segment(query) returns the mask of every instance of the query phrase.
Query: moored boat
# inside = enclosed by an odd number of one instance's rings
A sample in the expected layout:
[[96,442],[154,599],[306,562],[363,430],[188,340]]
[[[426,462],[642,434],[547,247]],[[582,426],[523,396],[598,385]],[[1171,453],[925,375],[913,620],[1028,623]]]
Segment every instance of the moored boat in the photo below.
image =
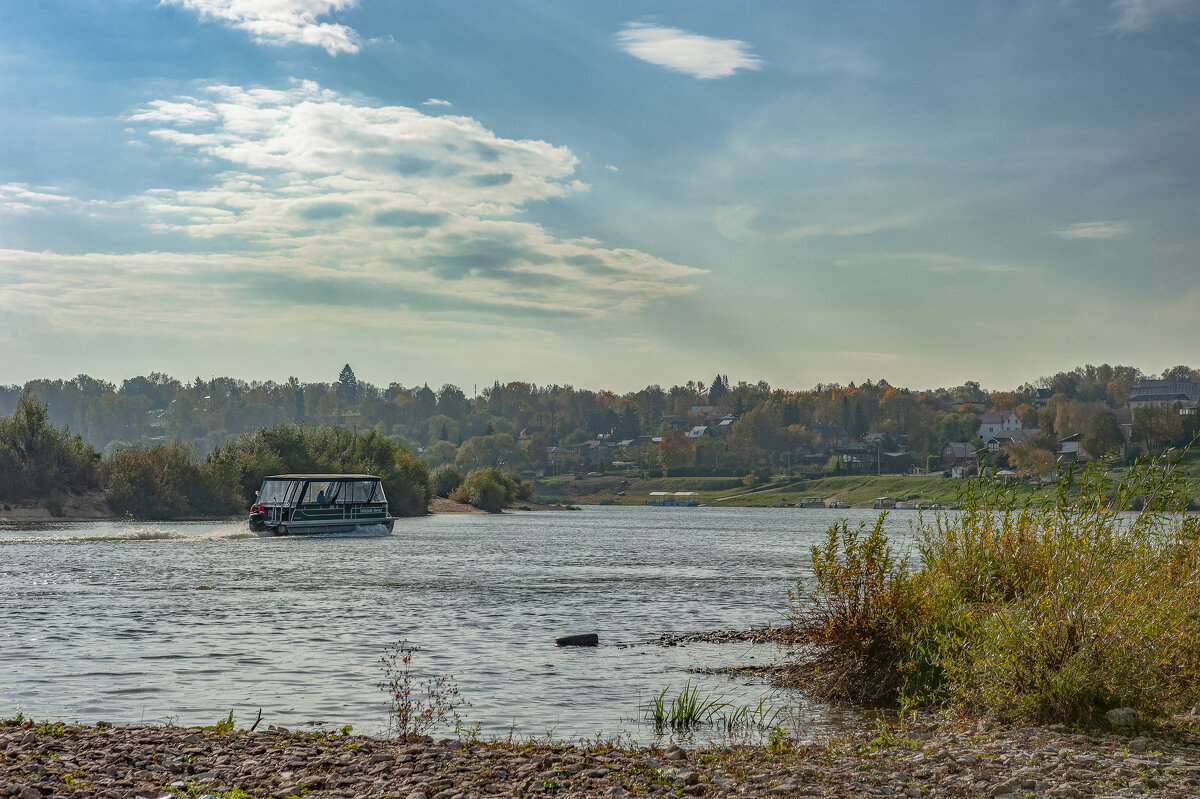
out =
[[289,474],[265,477],[248,520],[250,530],[257,533],[270,532],[277,536],[350,532],[357,528],[383,525],[390,534],[396,519],[388,514],[388,507],[380,477],[366,474]]
[[689,491],[670,492],[660,491],[653,491],[649,493],[648,505],[657,506],[667,506],[694,507],[699,505],[699,492]]

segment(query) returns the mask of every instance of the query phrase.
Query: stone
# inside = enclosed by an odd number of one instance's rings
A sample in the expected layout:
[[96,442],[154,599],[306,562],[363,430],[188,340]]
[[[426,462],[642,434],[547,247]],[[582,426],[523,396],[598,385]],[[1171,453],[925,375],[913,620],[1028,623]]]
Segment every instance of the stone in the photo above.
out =
[[1109,710],[1105,715],[1106,719],[1115,727],[1131,727],[1136,723],[1137,717],[1136,711],[1130,707],[1122,707]]

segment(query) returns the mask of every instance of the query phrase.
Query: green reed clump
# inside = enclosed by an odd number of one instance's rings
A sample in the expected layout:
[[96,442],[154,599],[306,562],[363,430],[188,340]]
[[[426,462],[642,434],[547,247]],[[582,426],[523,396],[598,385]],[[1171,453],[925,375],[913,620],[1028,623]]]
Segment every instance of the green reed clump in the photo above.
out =
[[768,706],[766,699],[762,699],[755,705],[735,705],[712,691],[702,696],[699,689],[688,681],[674,698],[668,698],[669,685],[651,699],[647,711],[647,716],[660,734],[668,729],[681,732],[707,725],[713,726],[727,734],[746,733],[758,730],[773,730],[778,720],[779,710]]
[[[1140,461],[1118,481],[1102,463],[1061,473],[1053,491],[1023,497],[1013,488],[987,480],[972,481],[960,502],[961,512],[918,523],[918,564],[912,569],[894,555],[879,522],[865,535],[842,524],[830,530],[824,545],[813,549],[815,581],[792,592],[792,624],[811,646],[807,664],[818,691],[856,701],[948,703],[1027,721],[1095,722],[1109,709],[1129,705],[1145,719],[1188,708],[1200,701],[1200,519],[1185,512],[1189,500],[1175,474],[1178,452]],[[1137,515],[1122,511],[1142,507]]]

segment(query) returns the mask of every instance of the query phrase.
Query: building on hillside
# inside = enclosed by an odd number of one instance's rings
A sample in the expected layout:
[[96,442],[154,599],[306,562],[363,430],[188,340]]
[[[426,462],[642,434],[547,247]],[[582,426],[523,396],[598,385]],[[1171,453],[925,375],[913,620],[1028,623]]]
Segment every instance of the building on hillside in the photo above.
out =
[[1195,409],[1200,402],[1200,383],[1159,380],[1142,380],[1131,389],[1129,403],[1131,409],[1146,406],[1170,406],[1178,404],[1181,411]]
[[1039,388],[1034,390],[1033,395],[1033,404],[1037,407],[1045,407],[1054,393],[1052,389],[1048,388]]
[[988,452],[996,452],[1011,445],[1029,444],[1041,434],[1041,430],[1035,428],[1002,431],[983,438]]
[[1077,433],[1059,440],[1059,448],[1056,456],[1059,463],[1068,463],[1081,460],[1092,460],[1091,456],[1083,449],[1082,444],[1083,434]]
[[1013,412],[1002,412],[994,411],[982,414],[980,418],[980,427],[977,435],[986,440],[990,435],[1009,431],[1022,430],[1022,425],[1020,418]]
[[948,442],[943,447],[941,453],[941,461],[944,469],[951,469],[955,467],[971,468],[979,465],[979,455],[977,447],[973,443],[963,442]]

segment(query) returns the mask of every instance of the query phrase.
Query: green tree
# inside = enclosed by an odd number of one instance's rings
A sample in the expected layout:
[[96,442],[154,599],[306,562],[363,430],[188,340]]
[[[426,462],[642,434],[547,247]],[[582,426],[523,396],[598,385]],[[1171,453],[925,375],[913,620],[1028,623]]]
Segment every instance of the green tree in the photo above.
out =
[[351,366],[347,363],[341,370],[337,384],[337,391],[341,407],[348,409],[357,406],[359,399],[359,388],[357,380]]
[[1105,458],[1124,443],[1124,438],[1116,412],[1107,409],[1103,409],[1096,412],[1092,417],[1087,426],[1087,431],[1082,441],[1083,448],[1090,455],[1097,458]]
[[453,464],[457,453],[458,449],[455,445],[448,441],[438,441],[425,449],[421,456],[431,469],[436,469],[445,464]]
[[23,392],[12,414],[0,420],[0,497],[16,500],[32,498],[47,499],[54,493],[79,493],[98,487],[102,481],[98,470],[100,455],[77,435],[71,435],[68,426],[58,427],[48,423],[47,406],[32,393]]
[[462,443],[455,458],[455,466],[468,471],[480,468],[494,468],[503,465],[513,466],[520,462],[520,455],[516,447],[513,436],[507,433],[497,433],[489,435],[473,437]]

